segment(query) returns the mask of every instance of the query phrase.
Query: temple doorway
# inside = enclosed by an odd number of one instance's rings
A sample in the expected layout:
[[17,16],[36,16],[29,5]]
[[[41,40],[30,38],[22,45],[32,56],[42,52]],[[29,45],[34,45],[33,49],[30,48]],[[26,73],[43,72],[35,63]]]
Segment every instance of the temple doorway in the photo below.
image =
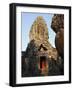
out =
[[40,65],[41,75],[47,75],[48,73],[48,65],[46,56],[40,56]]
[[40,59],[40,69],[42,69],[46,67],[46,57],[45,56],[41,56]]

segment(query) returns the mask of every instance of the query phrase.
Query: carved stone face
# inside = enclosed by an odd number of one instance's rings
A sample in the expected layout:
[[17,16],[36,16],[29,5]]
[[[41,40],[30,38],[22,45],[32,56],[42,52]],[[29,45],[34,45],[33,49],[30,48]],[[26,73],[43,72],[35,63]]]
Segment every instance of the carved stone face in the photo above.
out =
[[34,40],[32,39],[37,40],[48,40],[48,36],[49,38],[48,34],[48,30],[47,25],[45,21],[42,16],[38,16],[34,22],[31,28],[29,35],[30,40]]
[[53,15],[51,26],[53,30],[57,33],[60,29],[60,28],[64,28],[64,15],[62,14],[54,14],[54,17]]
[[63,58],[64,50],[64,15],[62,14],[54,14],[53,18],[52,19],[51,28],[52,26],[53,32],[54,30],[56,34],[55,41],[55,45],[58,52],[61,57]]

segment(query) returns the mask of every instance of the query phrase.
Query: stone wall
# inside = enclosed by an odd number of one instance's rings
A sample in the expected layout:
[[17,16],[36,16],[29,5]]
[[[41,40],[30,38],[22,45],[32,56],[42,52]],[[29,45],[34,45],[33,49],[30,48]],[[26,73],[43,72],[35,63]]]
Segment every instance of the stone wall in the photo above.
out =
[[[42,16],[38,16],[40,17],[37,17],[33,24],[32,23],[31,29],[29,33],[29,38],[30,40],[28,44],[27,48],[25,52],[25,55],[22,56],[22,77],[31,76],[29,77],[34,76],[45,76],[45,75],[47,76],[52,75],[50,76],[55,75],[62,75],[64,74],[63,67],[64,67],[63,64],[64,66],[63,62],[64,63],[62,59],[59,55],[57,49],[52,46],[49,41],[49,35],[47,25],[45,21]],[[55,31],[58,35],[55,37],[57,38],[55,42],[57,44],[56,47],[59,47],[57,46],[58,44],[58,40],[57,36],[59,35],[60,36],[57,30],[57,28],[58,30],[56,23],[54,24],[54,21],[52,21],[52,25],[55,25],[56,25],[55,27],[53,26],[52,26],[53,30],[55,28],[56,31]],[[46,64],[44,68],[43,67],[41,68],[40,69],[41,57],[45,57],[46,59],[44,61],[45,65]],[[60,15],[59,18],[61,17]],[[60,29],[59,32],[61,31]]]

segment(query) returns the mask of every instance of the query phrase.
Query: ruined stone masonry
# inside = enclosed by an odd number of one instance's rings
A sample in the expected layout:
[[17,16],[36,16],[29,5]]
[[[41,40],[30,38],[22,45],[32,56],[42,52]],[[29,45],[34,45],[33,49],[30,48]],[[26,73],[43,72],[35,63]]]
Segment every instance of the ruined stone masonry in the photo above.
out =
[[28,76],[41,76],[54,75],[58,75],[63,74],[62,69],[60,65],[61,64],[60,60],[61,62],[61,57],[59,57],[59,55],[56,49],[57,48],[55,48],[50,44],[49,39],[49,35],[47,25],[45,21],[42,16],[38,16],[35,21],[34,21],[32,25],[29,33],[29,37],[30,41],[29,42],[26,50],[25,53],[22,54],[22,75],[23,77]]
[[58,52],[61,57],[64,58],[64,15],[62,14],[55,14],[52,19],[51,27],[56,34],[55,41],[55,45]]

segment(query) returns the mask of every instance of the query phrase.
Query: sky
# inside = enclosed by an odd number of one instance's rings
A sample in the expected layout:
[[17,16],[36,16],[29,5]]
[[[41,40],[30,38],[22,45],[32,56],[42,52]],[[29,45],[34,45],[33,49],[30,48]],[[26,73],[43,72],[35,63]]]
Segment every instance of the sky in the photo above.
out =
[[29,32],[33,23],[36,19],[38,16],[43,16],[44,19],[47,25],[48,29],[49,36],[49,40],[53,47],[55,47],[54,41],[55,39],[55,32],[52,30],[51,25],[53,14],[47,13],[34,13],[28,12],[30,13],[26,12],[22,12],[21,15],[21,23],[22,35],[22,39],[21,37],[22,41],[22,46],[21,44],[22,48],[21,46],[22,51],[25,51],[29,42]]

